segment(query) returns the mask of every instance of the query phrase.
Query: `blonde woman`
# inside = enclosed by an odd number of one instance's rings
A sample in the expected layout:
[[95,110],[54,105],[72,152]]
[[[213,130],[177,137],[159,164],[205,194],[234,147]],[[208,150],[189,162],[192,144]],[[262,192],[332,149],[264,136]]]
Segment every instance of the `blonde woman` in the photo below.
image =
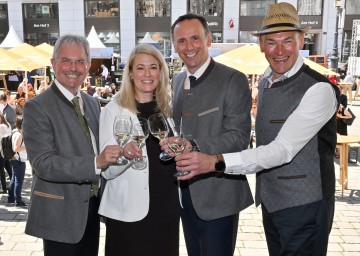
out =
[[[106,217],[106,233],[105,256],[120,255],[149,255],[150,251],[152,255],[163,256],[175,256],[179,254],[179,229],[180,207],[177,183],[173,175],[175,168],[174,162],[160,162],[159,157],[161,150],[158,140],[150,134],[145,145],[141,150],[132,143],[125,144],[123,152],[126,158],[138,157],[142,155],[146,157],[148,161],[147,167],[142,171],[133,169],[130,164],[123,166],[111,166],[101,174],[107,181],[100,205],[99,213]],[[161,53],[151,45],[141,44],[134,48],[129,58],[124,71],[121,89],[102,111],[100,117],[100,149],[107,145],[116,144],[112,129],[115,116],[120,114],[130,116],[135,123],[139,117],[147,118],[154,113],[163,113],[166,117],[171,115],[169,88],[169,78],[167,66]]]

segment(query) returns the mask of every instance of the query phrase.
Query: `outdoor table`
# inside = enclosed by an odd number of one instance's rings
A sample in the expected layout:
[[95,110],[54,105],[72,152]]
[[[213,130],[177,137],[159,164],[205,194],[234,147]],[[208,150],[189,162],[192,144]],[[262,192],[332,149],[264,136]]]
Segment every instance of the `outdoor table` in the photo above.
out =
[[336,147],[338,148],[340,157],[339,156],[340,173],[340,177],[339,181],[342,187],[341,192],[342,198],[344,193],[344,189],[348,189],[348,149],[349,143],[353,143],[360,142],[360,138],[351,136],[339,135],[338,133],[337,138],[337,143]]
[[0,78],[2,78],[4,86],[4,89],[7,90],[7,89],[6,74],[1,73],[0,76]]
[[34,79],[34,87],[33,85],[35,92],[37,90],[37,86],[38,80],[44,80],[45,76],[41,76],[35,75],[37,76],[32,76],[30,77]]

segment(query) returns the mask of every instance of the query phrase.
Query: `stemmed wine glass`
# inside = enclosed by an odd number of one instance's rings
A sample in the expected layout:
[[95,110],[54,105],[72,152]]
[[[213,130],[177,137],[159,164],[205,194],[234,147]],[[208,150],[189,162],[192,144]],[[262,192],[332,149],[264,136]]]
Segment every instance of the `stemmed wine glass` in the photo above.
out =
[[[168,138],[167,137],[169,133],[169,128],[165,118],[163,114],[159,113],[157,113],[152,115],[148,118],[149,128],[152,135],[160,140],[166,138]],[[162,152],[159,157],[161,160],[166,161],[172,159],[172,157],[168,154],[166,152]]]
[[[181,126],[174,126],[173,128],[172,126],[173,134],[174,132],[173,136],[168,138],[168,146],[170,149],[176,156],[182,154],[185,149],[186,143],[186,141],[183,135],[182,128]],[[176,177],[184,176],[185,175],[189,174],[189,172],[187,171],[176,171],[174,175]]]
[[[138,117],[139,122],[133,124],[132,134],[132,138],[137,144],[140,149],[143,145],[144,145],[146,140],[148,137],[149,133],[149,129],[147,119],[142,117]],[[140,170],[144,169],[147,165],[147,162],[144,156],[141,158],[137,158],[133,159],[134,163],[132,166],[133,169]]]
[[[131,117],[126,115],[116,115],[114,121],[113,126],[113,130],[115,138],[119,145],[122,147],[127,143],[131,136],[132,128],[133,124],[132,123]],[[128,163],[128,162],[129,161],[122,157],[120,157],[117,161],[118,166],[119,165],[124,165]]]

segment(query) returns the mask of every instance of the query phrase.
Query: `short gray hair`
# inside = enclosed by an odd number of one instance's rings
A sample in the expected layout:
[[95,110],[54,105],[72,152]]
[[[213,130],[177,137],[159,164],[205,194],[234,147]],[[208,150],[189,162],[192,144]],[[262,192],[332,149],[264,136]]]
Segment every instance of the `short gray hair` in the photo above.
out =
[[82,45],[85,51],[86,56],[86,60],[89,64],[91,61],[90,52],[90,48],[89,43],[85,37],[78,35],[67,34],[60,37],[56,42],[54,47],[53,54],[52,58],[56,60],[58,56],[60,49],[64,44],[70,44],[74,43],[80,45]]

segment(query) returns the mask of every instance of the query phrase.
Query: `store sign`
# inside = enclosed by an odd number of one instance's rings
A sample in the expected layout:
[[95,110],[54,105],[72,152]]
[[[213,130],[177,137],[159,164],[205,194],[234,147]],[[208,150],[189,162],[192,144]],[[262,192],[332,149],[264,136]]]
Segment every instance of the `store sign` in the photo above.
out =
[[300,23],[301,27],[311,27],[311,29],[321,29],[322,27],[322,17],[320,16],[302,16],[304,15],[300,16]]
[[26,19],[24,23],[25,28],[24,31],[26,33],[47,33],[58,32],[59,30],[59,21],[56,19],[35,19],[37,20],[31,19]]
[[210,30],[211,31],[222,31],[223,27],[223,22],[222,17],[210,16],[208,16],[207,19],[207,23]]
[[34,23],[33,26],[35,28],[49,28],[50,26],[50,24],[48,23]]

